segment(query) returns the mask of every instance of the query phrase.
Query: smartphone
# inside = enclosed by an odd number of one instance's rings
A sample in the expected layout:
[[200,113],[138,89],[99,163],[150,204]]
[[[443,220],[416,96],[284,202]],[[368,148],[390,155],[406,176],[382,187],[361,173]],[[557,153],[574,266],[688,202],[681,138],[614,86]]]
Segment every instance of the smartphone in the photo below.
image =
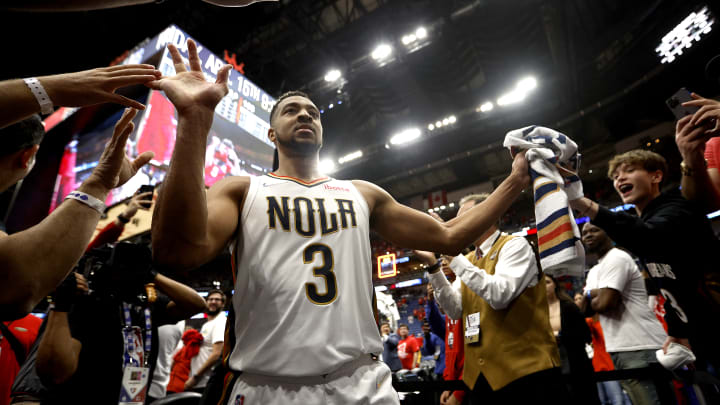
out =
[[692,100],[691,93],[684,87],[680,89],[672,96],[666,101],[667,106],[672,112],[677,120],[678,120],[688,115],[691,115],[698,111],[700,107],[694,106],[683,106],[682,103]]
[[[146,192],[154,193],[154,190],[155,186],[153,185],[142,185],[139,189],[137,193],[137,194],[148,193]],[[147,204],[142,204],[144,208],[150,208],[151,205]],[[150,198],[152,199],[152,194]]]

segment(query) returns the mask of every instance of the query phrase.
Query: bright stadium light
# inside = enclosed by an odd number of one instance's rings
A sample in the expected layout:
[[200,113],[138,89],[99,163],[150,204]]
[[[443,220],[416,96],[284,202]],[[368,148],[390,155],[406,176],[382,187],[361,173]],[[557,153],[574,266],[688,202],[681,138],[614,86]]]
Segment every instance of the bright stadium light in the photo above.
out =
[[456,118],[453,114],[452,116],[448,117],[449,123],[452,124],[456,123],[457,119]]
[[433,131],[435,129],[435,125],[431,123],[431,124],[428,125],[428,130]]
[[324,159],[319,162],[319,166],[318,167],[321,173],[332,173],[335,171],[336,167],[335,163],[330,159]]
[[427,32],[426,28],[422,27],[419,27],[415,32],[415,34],[414,34],[417,38],[418,39],[422,39],[426,38],[428,33]]
[[436,121],[435,126],[435,127],[439,128],[443,126],[443,123],[440,121]]
[[390,140],[390,144],[394,145],[398,145],[407,143],[419,138],[421,134],[421,130],[417,128],[411,128],[402,131],[394,135]]
[[406,35],[402,37],[402,41],[404,45],[408,45],[416,41],[417,39],[416,35],[414,34],[409,34],[411,35]]
[[445,125],[449,125],[450,123],[450,122],[449,118],[445,118],[442,120],[442,124]]
[[341,164],[357,159],[363,156],[363,152],[361,150],[357,150],[344,156],[340,158],[339,158],[338,162]]
[[502,95],[498,98],[497,103],[500,106],[504,106],[517,103],[523,101],[529,93],[537,87],[537,80],[533,77],[526,77],[518,81],[514,89]]
[[392,53],[392,48],[390,45],[386,44],[380,44],[372,51],[371,56],[374,59],[378,61],[383,60],[389,57]]
[[326,75],[324,76],[324,80],[329,83],[337,81],[342,75],[340,71],[336,69],[331,69],[333,70],[328,71]]
[[494,107],[493,103],[489,101],[486,102],[479,106],[479,112],[487,112],[491,111]]
[[691,13],[681,22],[662,38],[660,45],[654,50],[661,59],[661,63],[671,63],[679,56],[683,54],[684,49],[690,48],[694,42],[700,41],[702,36],[710,32],[715,21],[714,17],[705,5],[701,10]]
[[537,82],[535,78],[533,77],[527,77],[520,80],[517,85],[517,89],[527,92],[534,90],[537,86]]

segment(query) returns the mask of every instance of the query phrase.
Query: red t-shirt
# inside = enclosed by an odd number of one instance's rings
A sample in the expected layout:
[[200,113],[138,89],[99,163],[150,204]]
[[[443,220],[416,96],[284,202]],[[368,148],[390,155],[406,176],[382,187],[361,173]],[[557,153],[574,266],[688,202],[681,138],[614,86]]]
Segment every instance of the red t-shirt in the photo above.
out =
[[[20,366],[16,359],[15,352],[4,335],[0,340],[0,405],[6,405],[10,404],[10,391],[15,378],[19,372]],[[38,331],[42,323],[41,319],[32,315],[27,315],[26,317],[13,321],[3,322],[7,328],[20,343],[23,348],[26,356],[37,337]]]
[[592,361],[593,367],[596,372],[603,371],[610,371],[614,370],[614,365],[610,356],[605,347],[604,336],[599,320],[598,323],[591,318],[586,318],[586,322],[591,332],[594,355]]
[[414,364],[415,353],[420,350],[420,346],[417,340],[413,336],[409,336],[405,339],[401,340],[398,344],[397,348],[398,352],[398,357],[400,358],[403,369],[407,369],[409,370],[413,368]]
[[712,137],[706,144],[705,149],[705,158],[708,164],[708,168],[720,169],[720,138],[716,137]]
[[[463,326],[461,320],[453,320],[446,315],[446,322],[445,355],[446,366],[443,375],[445,381],[462,379],[462,373],[464,365],[464,345]],[[465,396],[465,391],[454,391],[454,395],[458,402],[462,403]]]

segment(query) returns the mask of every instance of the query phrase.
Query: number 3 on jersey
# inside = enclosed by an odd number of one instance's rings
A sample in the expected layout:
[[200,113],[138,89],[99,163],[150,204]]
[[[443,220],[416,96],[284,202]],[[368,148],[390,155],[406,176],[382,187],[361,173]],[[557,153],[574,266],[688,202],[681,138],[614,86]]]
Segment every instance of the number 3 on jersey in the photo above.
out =
[[321,295],[318,291],[318,286],[314,283],[305,283],[306,295],[311,302],[317,305],[327,305],[333,302],[337,297],[337,287],[335,275],[333,271],[334,265],[334,260],[332,250],[328,246],[321,244],[310,244],[303,252],[303,259],[305,264],[309,264],[315,262],[315,254],[322,254],[322,265],[317,267],[313,267],[313,276],[324,278],[325,284],[325,293]]

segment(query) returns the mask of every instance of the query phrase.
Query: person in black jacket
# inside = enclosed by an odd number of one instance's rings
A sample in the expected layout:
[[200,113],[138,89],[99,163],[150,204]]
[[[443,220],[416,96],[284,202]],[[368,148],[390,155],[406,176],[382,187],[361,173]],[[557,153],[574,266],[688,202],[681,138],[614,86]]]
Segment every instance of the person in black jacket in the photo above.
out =
[[663,347],[666,352],[670,343],[678,343],[692,349],[698,360],[697,365],[704,370],[706,362],[718,365],[717,335],[702,327],[718,319],[718,291],[711,281],[718,279],[720,273],[717,255],[720,250],[720,243],[715,236],[708,220],[699,208],[685,199],[677,192],[660,193],[660,185],[667,172],[667,164],[664,158],[658,154],[647,150],[633,150],[614,157],[609,163],[608,174],[624,203],[634,205],[639,217],[623,212],[613,212],[586,198],[571,201],[571,206],[583,216],[589,216],[593,223],[604,230],[619,246],[624,247],[643,261],[665,300],[665,320],[668,326],[668,337]]
[[546,275],[545,280],[550,322],[557,341],[561,359],[562,372],[566,380],[572,404],[600,404],[596,385],[593,379],[594,370],[585,346],[592,343],[592,336],[584,317],[575,303],[558,285],[555,279],[550,276]]

